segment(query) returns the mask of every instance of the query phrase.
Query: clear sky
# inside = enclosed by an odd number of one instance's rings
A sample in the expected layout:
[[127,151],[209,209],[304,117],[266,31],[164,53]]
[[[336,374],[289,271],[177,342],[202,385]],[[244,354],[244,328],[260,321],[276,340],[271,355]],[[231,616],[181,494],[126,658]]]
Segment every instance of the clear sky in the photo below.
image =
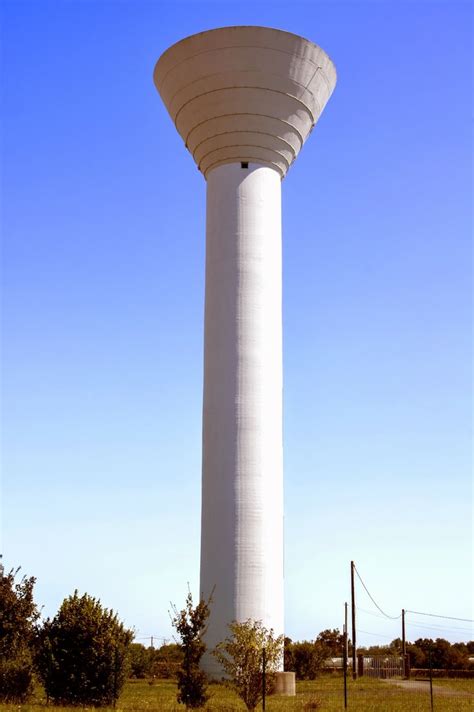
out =
[[[188,582],[197,597],[199,582],[200,484],[205,218],[205,184],[170,120],[152,83],[153,64],[168,46],[187,35],[223,25],[262,24],[301,34],[321,45],[336,63],[339,83],[318,124],[283,184],[284,274],[284,393],[286,633],[295,639],[312,638],[324,627],[341,627],[344,601],[349,600],[349,564],[354,559],[374,598],[392,616],[403,608],[471,619],[471,450],[470,174],[471,10],[468,2],[266,2],[24,1],[2,2],[3,52],[3,428],[2,549],[7,567],[21,565],[25,573],[37,576],[36,597],[46,616],[54,614],[63,598],[77,588],[99,597],[137,631],[137,637],[170,636],[169,603],[183,604]],[[359,643],[384,643],[400,634],[400,622],[384,620],[358,585]],[[455,641],[470,638],[467,623],[408,617],[407,638],[442,636]]]

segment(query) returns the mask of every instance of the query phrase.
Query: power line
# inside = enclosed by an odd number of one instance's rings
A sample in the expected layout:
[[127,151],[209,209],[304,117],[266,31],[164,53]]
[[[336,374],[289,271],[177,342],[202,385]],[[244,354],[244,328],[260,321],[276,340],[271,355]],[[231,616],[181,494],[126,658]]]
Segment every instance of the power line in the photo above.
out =
[[[443,630],[452,631],[456,630],[463,631],[471,631],[472,627],[444,626],[440,625],[436,626],[428,626],[415,620],[410,619],[409,623],[413,627],[421,628],[425,628],[433,630]],[[356,609],[361,612],[380,619],[384,619],[384,617],[378,614],[359,607]]]
[[400,618],[401,614],[397,616],[391,616],[385,613],[381,607],[377,603],[373,597],[370,593],[367,587],[361,577],[358,571],[356,566],[354,564],[354,568],[359,579],[362,585],[369,597],[376,607],[383,615],[386,618],[392,620],[396,620]]
[[413,611],[407,609],[406,611],[407,613],[411,613],[416,615],[420,615],[451,620],[459,621],[464,622],[474,623],[474,619],[457,618],[457,617],[441,615],[429,613]]
[[448,631],[453,631],[457,630],[462,631],[472,631],[472,628],[457,627],[439,626],[428,626],[424,624],[420,624],[416,621],[410,621],[410,626],[417,628],[422,628],[431,630]]
[[358,632],[374,636],[379,637],[385,638],[391,640],[393,640],[392,636],[382,635],[384,634],[375,633],[367,631],[361,630],[359,627]]
[[372,611],[367,610],[356,606],[357,610],[363,613],[370,615],[379,619],[385,620],[387,618],[386,617],[377,613],[375,613]]

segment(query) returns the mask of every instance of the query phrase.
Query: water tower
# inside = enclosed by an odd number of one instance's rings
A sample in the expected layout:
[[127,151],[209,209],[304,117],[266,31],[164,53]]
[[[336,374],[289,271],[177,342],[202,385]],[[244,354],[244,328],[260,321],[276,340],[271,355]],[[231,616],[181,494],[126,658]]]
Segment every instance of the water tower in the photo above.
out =
[[[206,642],[209,649],[229,635],[227,624],[234,620],[257,619],[280,635],[284,630],[282,418],[282,306],[281,183],[317,121],[337,82],[334,64],[320,47],[294,34],[264,27],[241,26],[216,29],[193,35],[171,46],[157,61],[153,80],[177,129],[207,183],[206,272],[205,303],[201,559],[201,594],[206,597],[215,589]],[[220,671],[213,657],[207,655],[203,665],[210,674],[218,675]]]

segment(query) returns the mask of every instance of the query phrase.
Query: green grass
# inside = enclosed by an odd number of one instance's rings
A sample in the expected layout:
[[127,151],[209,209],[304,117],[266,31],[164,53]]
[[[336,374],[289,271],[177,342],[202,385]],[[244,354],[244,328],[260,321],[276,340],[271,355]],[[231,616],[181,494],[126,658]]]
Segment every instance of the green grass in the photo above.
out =
[[445,678],[437,678],[432,680],[435,687],[440,686],[457,691],[461,691],[468,692],[474,695],[474,679],[467,679]]
[[[354,681],[348,681],[348,709],[357,712],[429,712],[430,708],[429,694],[407,691],[381,681],[365,678]],[[267,701],[267,712],[310,712],[314,709],[328,712],[343,711],[343,697],[342,678],[338,676],[326,675],[315,681],[298,683],[296,698],[270,696]],[[128,682],[116,707],[117,712],[146,712],[150,711],[177,712],[184,712],[184,707],[176,704],[176,686],[174,682],[161,680],[152,685],[145,681]],[[211,697],[207,707],[208,712],[243,712],[245,707],[232,691],[220,685],[210,685]],[[435,712],[472,712],[474,705],[474,697],[443,697],[434,695]],[[35,699],[24,705],[0,705],[0,712],[45,712],[46,702],[42,693],[39,689]],[[451,680],[435,681],[450,689],[474,693],[474,680]],[[51,707],[51,712],[77,712],[77,708],[65,707]],[[319,706],[308,707],[311,700]]]

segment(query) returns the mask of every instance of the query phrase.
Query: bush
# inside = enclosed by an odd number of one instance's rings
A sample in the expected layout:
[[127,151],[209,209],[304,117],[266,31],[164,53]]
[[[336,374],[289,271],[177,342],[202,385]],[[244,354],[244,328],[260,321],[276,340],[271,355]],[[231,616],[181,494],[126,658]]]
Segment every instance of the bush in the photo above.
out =
[[158,648],[146,647],[139,643],[133,643],[130,647],[129,651],[130,677],[137,679],[153,678],[164,679],[176,679],[183,660],[183,653],[179,646],[174,643],[163,645]]
[[34,639],[34,627],[38,614],[33,598],[34,577],[24,578],[16,584],[15,579],[18,569],[4,576],[0,567],[0,700],[7,702],[16,702],[20,703],[26,701],[33,689],[33,661],[32,650]]
[[306,641],[298,642],[293,642],[290,638],[285,638],[285,669],[294,671],[298,680],[314,680],[317,676],[329,655],[328,648],[318,639],[313,642]]
[[180,638],[181,642],[179,646],[183,655],[182,662],[177,672],[177,680],[178,688],[177,701],[190,709],[202,708],[209,698],[207,691],[207,677],[203,671],[199,669],[199,664],[206,649],[202,637],[206,631],[208,618],[210,611],[209,606],[210,600],[206,603],[203,599],[194,607],[191,592],[188,592],[185,608],[179,611],[173,606],[174,615],[172,623]]
[[260,621],[249,620],[241,623],[233,622],[228,626],[232,635],[224,641],[218,644],[213,654],[216,658],[230,679],[229,684],[241,698],[249,711],[254,710],[262,697],[263,649],[266,653],[266,694],[271,694],[274,683],[274,675],[283,659],[283,635],[275,638],[272,630],[267,630]]
[[164,645],[154,651],[151,667],[151,674],[155,677],[163,679],[177,679],[179,672],[182,667],[184,659],[183,652],[177,644],[173,643],[172,644]]
[[5,702],[12,702],[21,703],[25,702],[32,693],[33,689],[33,668],[31,656],[28,652],[24,657],[16,656],[11,660],[0,660],[0,699]]
[[133,637],[132,631],[126,629],[113,611],[102,608],[99,601],[86,594],[80,598],[76,590],[75,594],[64,600],[59,611],[54,618],[45,622],[39,634],[39,648],[37,658],[37,667],[49,700],[61,704],[102,706],[113,704],[118,698],[127,674],[128,650]]

